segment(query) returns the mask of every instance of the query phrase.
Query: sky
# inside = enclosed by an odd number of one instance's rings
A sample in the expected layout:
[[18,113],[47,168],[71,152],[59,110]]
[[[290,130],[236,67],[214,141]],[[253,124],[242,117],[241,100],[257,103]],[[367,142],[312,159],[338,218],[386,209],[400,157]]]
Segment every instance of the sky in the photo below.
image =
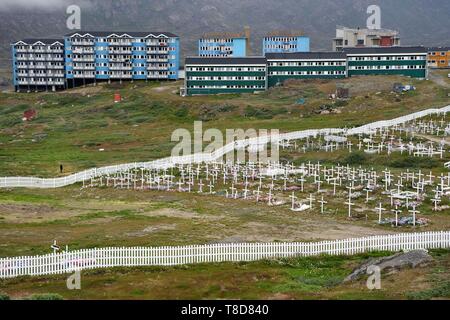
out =
[[13,9],[20,9],[24,10],[28,9],[33,10],[37,9],[48,10],[57,10],[64,6],[67,6],[71,4],[78,4],[82,1],[72,0],[0,0],[0,11],[5,11]]

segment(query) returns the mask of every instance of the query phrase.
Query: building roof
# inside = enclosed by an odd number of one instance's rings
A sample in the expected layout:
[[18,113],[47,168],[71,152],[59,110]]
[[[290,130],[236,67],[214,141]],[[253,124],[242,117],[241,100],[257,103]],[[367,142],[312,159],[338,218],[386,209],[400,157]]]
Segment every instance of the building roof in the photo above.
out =
[[354,28],[342,26],[337,26],[336,30],[341,30],[348,31],[356,33],[360,32],[364,33],[381,34],[394,34],[398,35],[399,33],[398,31],[390,29],[383,28],[379,29],[372,29],[361,27],[354,27]]
[[70,37],[79,34],[77,35],[83,36],[90,35],[94,37],[109,37],[107,36],[115,35],[120,36],[127,35],[131,37],[135,37],[144,38],[153,36],[156,37],[162,35],[168,37],[178,37],[178,36],[172,33],[166,32],[138,32],[128,31],[130,32],[122,31],[76,31],[66,35],[66,37]]
[[427,48],[420,46],[404,47],[397,46],[393,47],[361,47],[343,48],[343,52],[351,55],[358,54],[380,54],[387,53],[385,54],[408,53],[428,53]]
[[426,49],[430,52],[431,51],[450,51],[450,46],[448,47],[430,47]]
[[209,32],[203,34],[201,39],[210,39],[214,38],[225,39],[244,38],[246,37],[245,34],[246,33],[240,32],[235,33],[231,32]]
[[197,57],[186,57],[185,61],[185,65],[191,64],[196,65],[239,65],[262,64],[266,65],[266,58],[264,57],[206,57],[201,57],[195,56]]
[[346,60],[346,54],[342,52],[297,52],[295,53],[266,53],[267,60],[279,60],[277,59],[287,60],[291,59],[296,60],[300,60],[304,59],[306,60],[321,59],[319,60],[326,59],[339,59]]
[[45,45],[51,45],[58,42],[58,43],[63,44],[64,44],[64,42],[62,38],[60,39],[53,39],[35,38],[27,38],[29,39],[24,39],[13,43],[13,45],[17,45],[18,44],[23,43],[27,45],[31,45],[38,44],[38,42],[39,42]]
[[275,30],[271,32],[270,32],[265,35],[265,37],[304,37],[305,35],[303,31],[287,30]]

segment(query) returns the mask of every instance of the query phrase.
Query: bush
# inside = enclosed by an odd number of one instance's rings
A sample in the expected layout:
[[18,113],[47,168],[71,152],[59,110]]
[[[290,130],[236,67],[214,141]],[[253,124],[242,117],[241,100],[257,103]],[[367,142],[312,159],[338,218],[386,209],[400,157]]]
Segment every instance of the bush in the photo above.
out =
[[440,162],[438,160],[427,157],[425,158],[408,156],[398,159],[394,160],[390,162],[390,166],[394,167],[395,168],[433,168],[438,167],[440,166]]
[[61,295],[52,293],[47,293],[43,294],[34,294],[29,297],[29,300],[63,300],[63,298]]
[[181,107],[177,109],[174,113],[175,116],[179,118],[185,118],[187,117],[189,112],[189,108],[186,106],[181,106]]
[[364,153],[360,152],[354,152],[343,158],[342,163],[345,163],[351,165],[359,165],[363,164],[367,161],[367,157]]
[[334,105],[336,107],[343,107],[348,105],[348,101],[344,100],[337,100]]
[[272,119],[274,114],[273,111],[270,110],[265,108],[256,108],[251,106],[247,106],[244,111],[244,116],[247,117],[253,117],[259,119]]
[[8,295],[4,294],[1,294],[0,292],[0,301],[10,300],[10,297]]

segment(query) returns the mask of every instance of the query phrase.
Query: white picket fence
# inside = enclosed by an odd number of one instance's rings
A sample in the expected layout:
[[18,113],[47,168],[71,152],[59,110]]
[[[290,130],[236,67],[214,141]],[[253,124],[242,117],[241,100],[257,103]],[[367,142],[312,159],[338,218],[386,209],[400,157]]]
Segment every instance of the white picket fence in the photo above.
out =
[[201,263],[251,261],[267,259],[312,256],[323,254],[334,255],[349,255],[373,251],[396,251],[420,249],[450,248],[450,231],[440,232],[406,233],[401,234],[374,236],[331,241],[311,242],[281,243],[232,243],[184,246],[178,247],[141,247],[119,248],[100,248],[48,254],[39,256],[4,258],[0,259],[0,278],[11,278],[21,276],[33,276],[69,273],[78,270],[117,267],[160,266],[170,266]]
[[235,149],[253,145],[265,145],[275,141],[304,139],[308,137],[315,137],[321,134],[339,134],[354,135],[371,131],[376,129],[398,125],[433,114],[444,114],[450,111],[450,105],[439,109],[429,109],[390,120],[379,121],[355,128],[349,129],[330,128],[305,130],[275,135],[262,136],[238,141],[228,144],[221,148],[211,153],[203,153],[184,156],[170,157],[148,162],[132,163],[95,168],[84,171],[64,177],[56,178],[16,177],[0,177],[0,188],[13,188],[17,187],[34,188],[57,188],[66,186],[91,179],[102,175],[111,174],[135,168],[158,169],[170,168],[182,164],[188,164],[219,161],[224,158],[222,157]]

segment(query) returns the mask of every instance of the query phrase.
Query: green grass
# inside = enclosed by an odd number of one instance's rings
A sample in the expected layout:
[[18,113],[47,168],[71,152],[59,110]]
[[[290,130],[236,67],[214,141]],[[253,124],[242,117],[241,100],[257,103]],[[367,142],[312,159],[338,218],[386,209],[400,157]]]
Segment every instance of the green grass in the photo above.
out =
[[[334,107],[341,107],[343,113],[323,115],[317,113],[321,106],[330,104],[326,94],[334,89],[334,81],[303,82],[282,88],[276,88],[259,95],[208,96],[183,98],[171,92],[181,83],[163,83],[161,92],[157,83],[147,84],[143,83],[106,86],[94,88],[71,90],[60,93],[32,93],[28,94],[6,93],[0,95],[0,176],[23,175],[50,177],[59,174],[59,163],[65,166],[65,174],[92,167],[134,161],[146,161],[168,156],[175,143],[170,141],[171,132],[179,127],[193,131],[193,120],[204,120],[204,129],[217,128],[222,131],[229,128],[279,129],[283,132],[313,128],[355,126],[378,120],[392,118],[426,108],[446,105],[450,102],[445,90],[428,81],[410,80],[418,89],[416,95],[401,95],[401,102],[397,101],[394,95],[387,92],[381,95],[367,94],[356,88],[349,102],[340,102]],[[34,107],[38,112],[38,118],[28,124],[21,121],[23,111]],[[377,83],[381,81],[400,81],[395,77],[372,77],[365,82],[378,91]],[[113,104],[114,92],[120,92],[125,100],[119,104]],[[295,103],[301,97],[307,97],[306,105],[299,106]],[[360,85],[358,79],[346,79],[349,84],[356,87]]]
[[[0,282],[0,291],[15,299],[27,298],[31,295],[35,297],[49,297],[46,293],[53,292],[52,297],[62,297],[66,299],[240,299],[387,299],[426,299],[440,297],[448,297],[448,287],[442,285],[437,289],[422,291],[412,290],[418,283],[408,274],[415,271],[415,276],[438,277],[445,277],[448,271],[444,274],[437,273],[438,268],[443,268],[448,264],[450,255],[448,250],[440,250],[437,262],[431,267],[405,270],[393,275],[382,274],[382,290],[369,291],[365,285],[365,278],[355,282],[342,284],[342,280],[357,266],[371,258],[389,255],[388,251],[350,256],[324,256],[268,260],[252,262],[204,264],[169,267],[118,268],[83,271],[81,275],[81,290],[68,291],[65,287],[65,276],[55,276],[11,279]],[[398,286],[398,281],[402,281],[402,286]],[[431,251],[432,255],[436,257],[436,252]]]

